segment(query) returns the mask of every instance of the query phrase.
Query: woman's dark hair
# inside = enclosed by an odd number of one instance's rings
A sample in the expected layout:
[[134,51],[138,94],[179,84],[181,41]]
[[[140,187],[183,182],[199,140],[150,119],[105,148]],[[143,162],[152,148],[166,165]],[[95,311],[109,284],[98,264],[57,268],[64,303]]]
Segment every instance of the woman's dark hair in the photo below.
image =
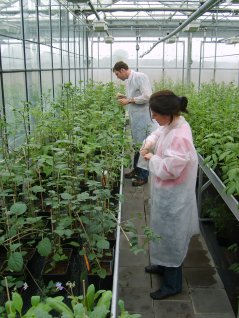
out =
[[166,115],[170,116],[170,124],[173,120],[174,116],[179,116],[181,111],[182,112],[188,113],[187,107],[188,101],[187,97],[183,96],[179,96],[175,95],[172,91],[168,90],[163,90],[153,93],[149,100],[149,104],[150,110],[158,114],[162,115]]

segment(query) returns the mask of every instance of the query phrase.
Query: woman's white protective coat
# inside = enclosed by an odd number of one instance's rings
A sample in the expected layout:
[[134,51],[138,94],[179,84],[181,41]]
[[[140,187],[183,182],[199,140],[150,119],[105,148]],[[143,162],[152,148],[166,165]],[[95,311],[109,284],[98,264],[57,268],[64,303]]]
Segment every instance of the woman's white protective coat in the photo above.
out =
[[146,143],[151,145],[154,150],[154,154],[149,161],[149,170],[151,173],[151,226],[154,232],[162,237],[159,242],[151,242],[150,250],[151,264],[156,264],[171,267],[177,267],[181,265],[187,253],[189,243],[192,236],[199,232],[198,217],[195,191],[198,163],[198,158],[193,142],[190,126],[181,115],[177,121],[165,126],[161,126],[156,130],[146,139]]

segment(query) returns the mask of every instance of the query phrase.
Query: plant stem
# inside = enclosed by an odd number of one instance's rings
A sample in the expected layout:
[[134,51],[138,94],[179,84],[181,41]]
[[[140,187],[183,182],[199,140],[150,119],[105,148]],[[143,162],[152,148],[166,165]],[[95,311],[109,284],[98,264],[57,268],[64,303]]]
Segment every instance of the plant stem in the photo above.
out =
[[118,221],[114,214],[110,211],[110,212],[113,216],[115,220],[116,221],[118,226],[120,226],[120,228],[124,235],[130,246],[132,247],[132,244],[129,239],[126,233],[121,225]]
[[37,286],[41,293],[42,295],[43,293],[43,292],[41,288],[38,284],[37,282],[29,270],[25,264],[24,265],[24,266],[30,275],[34,282]]
[[8,302],[9,300],[10,313],[12,313],[12,308],[10,299],[10,295],[8,286],[7,277],[4,277],[6,287]]

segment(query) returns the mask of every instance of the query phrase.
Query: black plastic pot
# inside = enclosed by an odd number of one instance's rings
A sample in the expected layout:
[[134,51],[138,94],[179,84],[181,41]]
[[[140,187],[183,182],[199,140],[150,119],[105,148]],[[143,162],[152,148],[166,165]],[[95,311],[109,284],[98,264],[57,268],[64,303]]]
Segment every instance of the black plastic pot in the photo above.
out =
[[70,281],[71,278],[72,266],[71,267],[73,256],[73,249],[69,248],[65,248],[67,249],[63,249],[63,253],[67,256],[67,259],[56,263],[54,268],[51,268],[51,264],[52,260],[50,256],[45,259],[45,263],[42,270],[41,274],[44,284],[49,285],[47,284],[51,281],[56,282],[54,283],[60,282],[64,284],[69,281]]

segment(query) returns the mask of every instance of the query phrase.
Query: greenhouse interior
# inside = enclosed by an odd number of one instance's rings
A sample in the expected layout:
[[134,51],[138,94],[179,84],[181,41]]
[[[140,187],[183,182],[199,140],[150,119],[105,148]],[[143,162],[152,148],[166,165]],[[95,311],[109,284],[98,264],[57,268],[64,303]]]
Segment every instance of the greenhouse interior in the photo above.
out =
[[[0,317],[129,318],[239,318],[239,125],[239,0],[233,0],[27,0],[0,0],[0,226]],[[135,138],[137,129],[146,133],[146,116],[154,124],[151,133],[140,139]],[[168,101],[166,110],[160,109],[162,100]],[[198,231],[193,232],[193,222],[198,225]],[[141,157],[147,168],[139,165]]]

